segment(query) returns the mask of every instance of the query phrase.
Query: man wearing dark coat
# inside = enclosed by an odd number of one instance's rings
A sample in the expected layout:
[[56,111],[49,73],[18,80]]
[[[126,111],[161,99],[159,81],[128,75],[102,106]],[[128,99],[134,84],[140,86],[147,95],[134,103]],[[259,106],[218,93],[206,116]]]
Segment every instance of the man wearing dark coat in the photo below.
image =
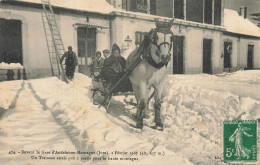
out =
[[64,53],[65,54],[61,57],[60,62],[60,64],[62,64],[64,57],[65,59],[66,71],[66,75],[68,79],[72,80],[74,76],[75,69],[78,64],[78,60],[76,56],[75,52],[72,51],[72,47],[70,45],[68,48],[68,51]]
[[[104,61],[104,65],[102,70],[101,73],[102,78],[106,81],[106,83],[110,88],[113,83],[113,85],[123,76],[126,66],[126,60],[122,57],[120,53],[121,53],[119,46],[116,44],[114,44],[112,48],[111,55],[107,58]],[[119,85],[116,91],[121,91],[122,86]]]

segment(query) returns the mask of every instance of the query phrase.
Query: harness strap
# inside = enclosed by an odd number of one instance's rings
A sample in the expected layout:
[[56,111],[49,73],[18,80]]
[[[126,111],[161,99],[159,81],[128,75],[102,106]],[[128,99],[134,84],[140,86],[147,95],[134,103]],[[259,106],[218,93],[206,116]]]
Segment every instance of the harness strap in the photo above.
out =
[[163,63],[161,62],[157,64],[153,59],[150,53],[147,57],[146,55],[146,58],[145,58],[149,64],[153,66],[153,67],[157,69],[161,69],[163,66],[167,65],[168,61],[167,63]]

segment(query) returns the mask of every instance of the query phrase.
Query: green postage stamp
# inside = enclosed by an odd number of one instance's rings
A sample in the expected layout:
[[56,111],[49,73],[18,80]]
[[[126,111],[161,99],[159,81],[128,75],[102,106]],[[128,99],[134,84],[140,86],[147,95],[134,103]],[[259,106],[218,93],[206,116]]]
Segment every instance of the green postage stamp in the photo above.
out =
[[256,162],[257,160],[257,120],[242,120],[238,121],[224,121],[223,124],[223,152],[224,162]]

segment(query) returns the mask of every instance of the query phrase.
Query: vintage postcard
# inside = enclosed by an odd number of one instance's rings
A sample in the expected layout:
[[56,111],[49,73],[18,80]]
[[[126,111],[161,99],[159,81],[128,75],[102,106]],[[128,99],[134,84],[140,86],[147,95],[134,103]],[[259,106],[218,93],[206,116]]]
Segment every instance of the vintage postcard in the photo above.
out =
[[0,0],[0,164],[13,165],[93,165],[163,165],[260,164],[259,146],[260,92],[260,0],[254,0]]

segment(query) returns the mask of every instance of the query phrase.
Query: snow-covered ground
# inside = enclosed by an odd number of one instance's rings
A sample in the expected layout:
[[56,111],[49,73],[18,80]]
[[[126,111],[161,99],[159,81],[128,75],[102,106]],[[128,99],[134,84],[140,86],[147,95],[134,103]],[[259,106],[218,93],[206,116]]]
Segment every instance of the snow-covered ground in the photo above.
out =
[[[152,129],[148,126],[153,125],[153,113],[152,106],[153,100],[150,101],[149,110],[149,118],[145,119],[145,125],[143,130],[138,130],[131,126],[135,124],[134,116],[137,109],[133,106],[125,103],[124,99],[131,100],[133,96],[126,98],[122,96],[113,97],[109,109],[109,113],[103,108],[93,104],[91,99],[92,91],[91,79],[81,74],[76,74],[74,80],[70,84],[66,84],[55,77],[23,81],[12,81],[0,83],[1,94],[0,101],[0,164],[40,164],[89,164],[93,163],[93,159],[102,156],[110,160],[94,161],[95,164],[222,164],[222,122],[226,120],[247,119],[260,119],[260,71],[239,71],[234,73],[225,73],[218,75],[208,75],[204,74],[192,75],[169,75],[165,81],[165,87],[163,92],[162,117],[165,127],[163,132]],[[92,154],[52,154],[52,151],[83,152],[96,152]],[[40,157],[65,156],[64,160],[54,160],[38,159]],[[20,154],[21,150],[34,151],[36,153]],[[79,160],[91,156],[91,161]],[[112,158],[122,158],[126,160],[111,160]],[[16,154],[7,154],[11,151],[16,151]],[[37,156],[37,160],[32,159],[31,156]],[[137,152],[137,156],[129,154]],[[99,156],[99,151],[105,152]],[[69,157],[73,159],[74,155],[76,160],[70,160]],[[125,152],[119,154],[114,151]],[[140,156],[140,152],[147,153]],[[36,150],[40,151],[39,155]]]

